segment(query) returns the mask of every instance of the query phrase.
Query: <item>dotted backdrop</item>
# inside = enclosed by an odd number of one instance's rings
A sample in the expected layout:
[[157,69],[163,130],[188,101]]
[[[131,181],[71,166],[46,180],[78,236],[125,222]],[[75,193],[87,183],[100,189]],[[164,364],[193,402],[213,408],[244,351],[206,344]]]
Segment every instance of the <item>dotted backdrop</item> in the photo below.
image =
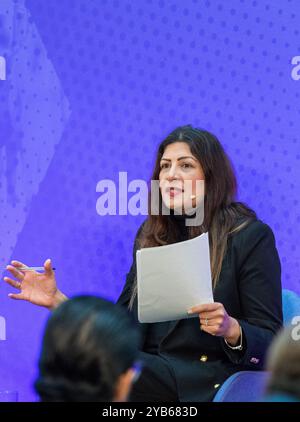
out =
[[[100,179],[118,180],[119,171],[128,171],[128,180],[150,178],[157,144],[175,127],[188,123],[208,129],[218,136],[233,161],[239,184],[239,199],[249,204],[274,231],[281,260],[283,286],[300,293],[299,274],[299,183],[300,177],[299,110],[300,80],[294,77],[292,58],[300,55],[300,4],[298,0],[257,1],[239,0],[219,1],[127,0],[0,0],[0,55],[6,59],[7,69],[6,80],[0,81],[0,263],[3,269],[12,257],[33,265],[40,265],[50,256],[55,266],[60,288],[67,294],[96,293],[114,300],[118,297],[131,264],[134,235],[145,216],[98,216],[96,210],[98,194],[95,187]],[[32,388],[43,327],[48,312],[25,303],[11,301],[5,297],[11,289],[2,285],[0,314],[6,319],[6,341],[0,341],[0,389],[18,389],[20,400],[35,400]]]

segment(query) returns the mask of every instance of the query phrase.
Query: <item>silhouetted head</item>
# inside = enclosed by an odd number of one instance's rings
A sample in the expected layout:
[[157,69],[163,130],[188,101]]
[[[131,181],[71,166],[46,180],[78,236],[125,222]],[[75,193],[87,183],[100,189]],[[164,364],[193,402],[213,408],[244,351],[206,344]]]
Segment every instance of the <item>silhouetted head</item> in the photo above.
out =
[[35,385],[37,391],[42,401],[125,401],[129,393],[131,384],[136,373],[134,366],[138,351],[139,334],[133,321],[126,311],[117,305],[98,297],[88,296],[80,296],[67,301],[58,307],[49,318],[44,335],[41,354],[39,362],[39,375]]

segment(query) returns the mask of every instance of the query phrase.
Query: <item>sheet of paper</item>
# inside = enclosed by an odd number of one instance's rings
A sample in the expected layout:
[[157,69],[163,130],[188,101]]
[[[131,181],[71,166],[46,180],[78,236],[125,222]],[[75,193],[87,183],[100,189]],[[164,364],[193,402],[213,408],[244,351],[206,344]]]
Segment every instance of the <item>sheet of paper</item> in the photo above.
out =
[[187,314],[188,309],[195,305],[213,302],[208,233],[204,233],[198,237],[184,241],[168,245],[138,250],[136,254],[137,270],[138,304],[138,318],[140,322],[147,323],[159,322],[175,320],[192,317]]

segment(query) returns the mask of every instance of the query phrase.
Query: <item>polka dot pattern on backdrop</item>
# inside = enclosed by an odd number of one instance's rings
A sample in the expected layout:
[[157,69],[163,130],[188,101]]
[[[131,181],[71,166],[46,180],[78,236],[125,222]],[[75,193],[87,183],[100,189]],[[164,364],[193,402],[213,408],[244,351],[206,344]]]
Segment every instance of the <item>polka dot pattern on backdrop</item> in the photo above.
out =
[[[119,171],[127,171],[129,180],[150,178],[157,145],[176,126],[189,123],[209,130],[218,136],[234,164],[239,184],[239,199],[254,208],[260,218],[273,228],[281,259],[283,286],[299,292],[299,182],[300,177],[299,114],[300,81],[291,58],[300,56],[299,31],[300,8],[297,0],[283,1],[201,1],[149,0],[142,1],[100,0],[59,0],[31,0],[15,2],[4,0],[0,7],[0,56],[6,56],[8,65],[7,81],[0,81],[0,109],[10,114],[10,120],[0,122],[1,165],[0,170],[2,223],[0,243],[3,248],[2,266],[12,257],[37,266],[50,256],[56,267],[60,287],[69,295],[80,293],[96,293],[115,300],[120,293],[131,264],[133,239],[144,216],[99,216],[96,211],[98,180],[109,179],[118,182]],[[18,26],[18,36],[13,39],[13,24]]]

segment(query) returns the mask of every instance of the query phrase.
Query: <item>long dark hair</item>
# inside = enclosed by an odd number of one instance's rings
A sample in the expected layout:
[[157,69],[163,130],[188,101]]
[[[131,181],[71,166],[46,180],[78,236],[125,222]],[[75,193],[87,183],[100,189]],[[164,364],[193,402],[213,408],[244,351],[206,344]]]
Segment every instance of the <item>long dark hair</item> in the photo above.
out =
[[113,401],[116,384],[121,374],[125,373],[133,364],[137,354],[139,335],[133,321],[126,310],[110,302],[98,297],[88,296],[78,296],[62,304],[54,311],[47,324],[43,340],[42,349],[39,362],[39,375],[34,386],[42,401],[65,401],[69,402],[86,401]]
[[[151,180],[158,180],[160,171],[160,161],[167,146],[176,142],[185,142],[190,148],[192,154],[197,158],[203,169],[205,180],[204,213],[204,222],[199,226],[188,226],[188,238],[193,238],[207,231],[209,232],[211,264],[213,287],[215,287],[220,275],[223,259],[225,255],[228,237],[233,233],[239,231],[251,221],[257,218],[256,213],[245,204],[235,201],[237,190],[237,184],[235,174],[230,160],[216,136],[205,130],[186,125],[177,128],[168,135],[158,147],[156,160]],[[150,212],[137,240],[138,247],[143,248],[168,244],[178,241],[178,228],[175,220],[166,215],[152,215]],[[135,281],[129,306],[131,309],[137,292],[137,286]],[[151,190],[149,190],[148,209],[151,210]]]

